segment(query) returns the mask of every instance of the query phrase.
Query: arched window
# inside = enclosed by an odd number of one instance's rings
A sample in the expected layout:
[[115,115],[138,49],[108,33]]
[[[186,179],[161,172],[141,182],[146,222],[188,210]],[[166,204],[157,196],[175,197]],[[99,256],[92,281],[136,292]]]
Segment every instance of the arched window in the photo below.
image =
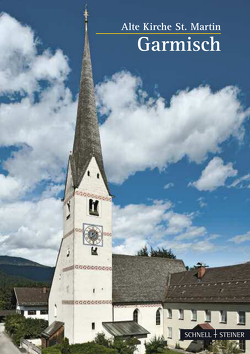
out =
[[139,313],[138,309],[135,309],[133,313],[133,321],[137,323],[138,323],[138,311]]
[[55,303],[54,308],[54,317],[57,317],[57,305]]
[[90,176],[90,171],[89,172],[88,170],[87,175]]
[[161,323],[161,311],[159,308],[156,312],[156,325],[160,325]]
[[97,200],[89,199],[89,214],[97,216],[99,216],[99,201]]
[[97,177],[99,180],[100,175],[101,174],[97,173]]

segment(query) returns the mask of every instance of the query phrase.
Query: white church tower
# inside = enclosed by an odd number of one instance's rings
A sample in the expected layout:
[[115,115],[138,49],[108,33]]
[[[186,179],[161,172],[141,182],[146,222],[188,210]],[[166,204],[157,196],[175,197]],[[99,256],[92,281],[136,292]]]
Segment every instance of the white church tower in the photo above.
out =
[[112,197],[110,193],[104,168],[101,147],[98,122],[96,110],[95,95],[87,26],[87,10],[85,10],[85,41],[81,76],[76,126],[73,150],[69,157],[67,178],[65,188],[63,222],[63,236],[57,262],[49,299],[49,325],[56,321],[64,323],[64,335],[69,339],[70,343],[80,343],[93,340],[97,333],[103,331],[102,322],[112,321]]

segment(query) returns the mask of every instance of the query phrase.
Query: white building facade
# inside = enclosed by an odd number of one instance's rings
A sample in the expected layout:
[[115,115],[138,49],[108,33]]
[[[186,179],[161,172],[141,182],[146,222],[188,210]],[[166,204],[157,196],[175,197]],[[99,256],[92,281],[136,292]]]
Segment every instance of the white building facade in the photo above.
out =
[[48,321],[48,305],[49,289],[45,287],[41,288],[31,288],[25,287],[21,288],[17,287],[13,289],[16,299],[16,312],[22,315],[27,318],[31,318],[42,319]]

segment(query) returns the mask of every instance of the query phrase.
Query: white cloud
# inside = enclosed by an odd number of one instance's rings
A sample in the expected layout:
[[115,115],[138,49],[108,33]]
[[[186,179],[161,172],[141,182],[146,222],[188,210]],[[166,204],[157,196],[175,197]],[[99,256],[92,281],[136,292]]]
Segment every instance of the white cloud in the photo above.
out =
[[191,216],[183,214],[176,213],[171,210],[171,211],[165,214],[164,217],[164,218],[167,222],[168,227],[166,231],[168,235],[174,235],[184,231],[185,230],[189,230],[192,224],[192,220]]
[[192,245],[192,249],[197,252],[208,252],[215,251],[216,249],[216,245],[212,244],[209,240],[205,240],[197,242]]
[[9,176],[6,176],[2,174],[0,174],[0,187],[1,185],[0,192],[0,199],[4,199],[6,200],[10,199],[15,199],[21,194],[22,190],[22,186],[20,182],[21,181],[19,181],[13,177]]
[[181,241],[179,240],[190,239],[194,239],[198,237],[203,236],[206,234],[206,228],[204,227],[190,227],[186,232],[182,234],[175,237],[176,240]]
[[0,244],[1,254],[5,254],[13,256],[22,256],[45,264],[54,265],[56,260],[57,253],[62,236],[62,204],[60,201],[53,198],[49,198],[36,202],[28,201],[8,203],[4,203],[0,208]]
[[48,184],[43,192],[41,196],[42,199],[46,198],[55,197],[59,195],[64,189],[64,185],[62,184]]
[[229,239],[229,241],[231,241],[237,244],[240,244],[244,242],[250,241],[250,231],[246,232],[248,233],[242,235],[238,235],[234,237]]
[[170,182],[172,183],[169,183],[165,185],[164,184],[164,189],[168,189],[173,187],[174,185],[174,183]]
[[206,205],[207,207],[207,202],[206,204],[205,199],[204,197],[199,197],[197,200],[201,208],[205,207]]
[[142,238],[143,239],[139,239],[135,237],[129,237],[121,244],[113,247],[113,253],[120,254],[134,255],[147,244],[147,240]]
[[132,237],[139,239],[158,237],[162,236],[164,232],[162,225],[166,211],[170,209],[172,203],[163,201],[154,201],[151,205],[139,204],[130,204],[123,207],[116,205],[113,206],[113,232],[114,238],[122,239],[126,240]]
[[164,247],[171,248],[179,254],[198,249],[198,248],[204,241],[204,252],[214,250],[213,245],[210,241],[213,237],[208,237],[205,226],[195,226],[192,221],[197,214],[182,214],[174,212],[171,203],[162,201],[155,201],[148,205],[144,204],[135,205],[131,204],[124,207],[114,205],[113,224],[114,252],[119,253],[134,254],[145,245],[151,245],[155,247]]
[[66,165],[68,154],[72,146],[74,128],[76,113],[76,102],[73,102],[70,90],[66,88],[64,82],[70,70],[67,59],[59,49],[54,54],[49,50],[42,51],[40,47],[40,41],[35,38],[33,30],[29,27],[21,24],[15,19],[6,14],[2,14],[0,18],[0,29],[1,33],[0,44],[0,94],[10,99],[10,103],[1,103],[0,108],[1,125],[0,138],[0,146],[14,146],[18,148],[7,160],[3,162],[3,167],[8,173],[8,177],[0,176],[6,187],[0,195],[1,199],[14,199],[20,197],[27,191],[31,192],[38,183],[47,181],[60,182],[65,179],[63,169]]
[[216,153],[220,151],[221,143],[225,141],[231,136],[241,139],[244,132],[242,125],[249,112],[244,110],[238,98],[238,89],[234,87],[226,87],[214,93],[208,86],[187,90],[180,91],[170,99],[170,105],[161,97],[153,98],[148,96],[146,92],[142,90],[142,81],[128,72],[120,72],[98,85],[96,89],[100,113],[108,115],[106,122],[101,126],[101,132],[105,161],[110,182],[121,183],[131,175],[138,171],[142,171],[148,168],[152,169],[156,167],[162,170],[169,164],[177,162],[185,156],[191,161],[199,163],[206,159],[208,152]]
[[229,186],[230,188],[234,187],[242,189],[243,188],[250,188],[250,174],[246,174],[248,175],[245,175],[237,179]]
[[233,167],[232,163],[229,163],[225,165],[224,164],[222,159],[218,157],[214,157],[208,164],[204,170],[202,172],[201,177],[197,181],[189,183],[189,186],[193,186],[197,188],[198,190],[203,191],[212,191],[221,186],[224,186],[227,179],[227,178],[236,176],[238,171],[233,169]]
[[29,27],[21,24],[17,20],[5,13],[2,13],[0,17],[0,30],[1,34],[0,43],[0,94],[12,93],[17,92],[32,94],[35,90],[39,90],[39,85],[38,80],[48,80],[49,82],[65,80],[69,72],[69,68],[66,57],[63,54],[61,50],[57,50],[55,54],[52,54],[48,49],[41,54],[38,54],[39,41],[35,38],[33,30]]

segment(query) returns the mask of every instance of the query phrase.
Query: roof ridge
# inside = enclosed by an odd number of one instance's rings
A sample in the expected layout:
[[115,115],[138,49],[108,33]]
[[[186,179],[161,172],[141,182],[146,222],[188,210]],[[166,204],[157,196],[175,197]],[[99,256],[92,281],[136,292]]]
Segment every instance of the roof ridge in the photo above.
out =
[[157,257],[145,256],[133,255],[119,254],[113,253],[112,256],[116,256],[129,257],[137,258],[148,259],[157,259],[157,260],[161,259],[171,261],[178,261],[184,263],[182,259],[175,259],[164,257]]

